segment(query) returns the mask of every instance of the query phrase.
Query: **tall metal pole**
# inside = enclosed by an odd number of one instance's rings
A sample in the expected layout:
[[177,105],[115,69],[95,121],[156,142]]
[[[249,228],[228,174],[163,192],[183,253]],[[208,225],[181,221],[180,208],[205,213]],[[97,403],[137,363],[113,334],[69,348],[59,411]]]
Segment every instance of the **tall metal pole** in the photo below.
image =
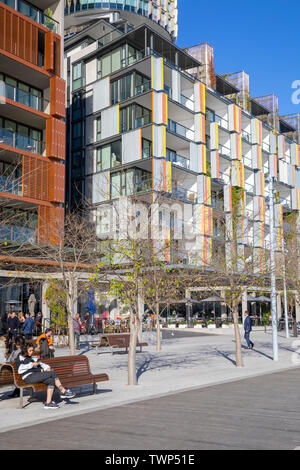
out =
[[284,297],[284,308],[285,320],[286,338],[288,338],[290,337],[289,333],[288,316],[287,296],[286,280],[286,276],[285,257],[285,242],[283,237],[282,242],[283,264],[283,277]]
[[269,218],[270,224],[270,257],[271,279],[271,303],[272,325],[273,347],[273,360],[278,362],[278,343],[277,320],[276,292],[275,264],[275,260],[274,245],[275,247],[274,238],[274,178],[270,177],[269,191],[270,205],[270,214]]

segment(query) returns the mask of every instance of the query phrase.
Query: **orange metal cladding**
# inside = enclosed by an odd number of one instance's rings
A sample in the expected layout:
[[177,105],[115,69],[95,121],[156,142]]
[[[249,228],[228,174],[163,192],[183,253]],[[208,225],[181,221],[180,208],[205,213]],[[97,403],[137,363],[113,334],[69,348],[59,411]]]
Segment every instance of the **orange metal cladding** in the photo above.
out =
[[49,163],[46,161],[42,161],[33,157],[23,156],[22,166],[23,182],[23,196],[28,198],[49,201],[48,180],[48,171]]
[[50,79],[50,112],[53,117],[60,118],[65,118],[66,113],[65,108],[66,110],[65,103],[65,80],[57,76],[55,76]]
[[65,160],[65,124],[64,122],[52,117],[47,120],[46,125],[46,151],[47,157],[55,158],[61,160]]
[[64,208],[59,206],[46,207],[44,206],[39,206],[38,211],[38,243],[49,243],[55,245],[59,244],[60,240],[62,240],[64,231]]
[[63,203],[65,196],[65,165],[57,162],[51,162],[49,169],[49,198],[50,202],[55,203]]

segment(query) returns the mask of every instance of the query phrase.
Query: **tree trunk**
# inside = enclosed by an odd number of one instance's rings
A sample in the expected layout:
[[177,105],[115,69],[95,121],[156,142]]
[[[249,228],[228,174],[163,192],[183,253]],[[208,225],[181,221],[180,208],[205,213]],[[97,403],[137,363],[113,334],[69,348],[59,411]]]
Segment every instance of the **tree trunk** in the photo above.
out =
[[157,303],[156,306],[156,339],[157,337],[156,345],[156,349],[157,351],[161,351],[161,333],[160,329],[159,312],[159,303]]
[[134,323],[134,319],[133,314],[130,319],[130,342],[128,354],[128,385],[137,385],[136,364],[136,348],[138,335],[140,327],[140,322],[137,318],[135,322]]
[[242,355],[241,348],[241,343],[240,332],[238,322],[238,304],[234,302],[233,306],[233,310],[234,328],[235,333],[236,349],[236,367],[243,367]]

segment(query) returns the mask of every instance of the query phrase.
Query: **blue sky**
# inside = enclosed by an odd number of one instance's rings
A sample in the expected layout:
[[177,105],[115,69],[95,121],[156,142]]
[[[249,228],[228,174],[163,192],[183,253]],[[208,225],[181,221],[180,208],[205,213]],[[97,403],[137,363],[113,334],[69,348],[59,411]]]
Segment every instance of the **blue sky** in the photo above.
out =
[[245,70],[250,76],[250,93],[253,97],[273,93],[279,97],[279,110],[280,114],[300,113],[300,105],[292,104],[292,83],[296,80],[300,80],[300,0],[294,0],[254,0],[250,1],[214,0],[210,1],[196,0],[178,0],[178,17],[179,29],[177,45],[181,48],[207,42],[214,47],[216,72],[221,74]]

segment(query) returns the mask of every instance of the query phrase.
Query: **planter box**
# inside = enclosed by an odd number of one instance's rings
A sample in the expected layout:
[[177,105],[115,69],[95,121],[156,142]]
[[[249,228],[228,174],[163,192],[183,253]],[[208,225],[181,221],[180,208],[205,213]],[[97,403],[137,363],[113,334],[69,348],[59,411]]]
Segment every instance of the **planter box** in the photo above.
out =
[[169,324],[168,327],[170,329],[175,329],[176,327],[176,325],[174,324]]
[[185,325],[181,324],[180,326],[179,324],[179,328],[186,328],[187,327],[186,323]]
[[204,327],[201,325],[194,325],[194,328],[198,329],[202,329]]
[[223,323],[222,328],[224,329],[228,329],[231,327],[228,325],[224,325]]
[[214,324],[210,324],[210,326],[209,324],[207,328],[210,329],[216,329],[216,325]]

